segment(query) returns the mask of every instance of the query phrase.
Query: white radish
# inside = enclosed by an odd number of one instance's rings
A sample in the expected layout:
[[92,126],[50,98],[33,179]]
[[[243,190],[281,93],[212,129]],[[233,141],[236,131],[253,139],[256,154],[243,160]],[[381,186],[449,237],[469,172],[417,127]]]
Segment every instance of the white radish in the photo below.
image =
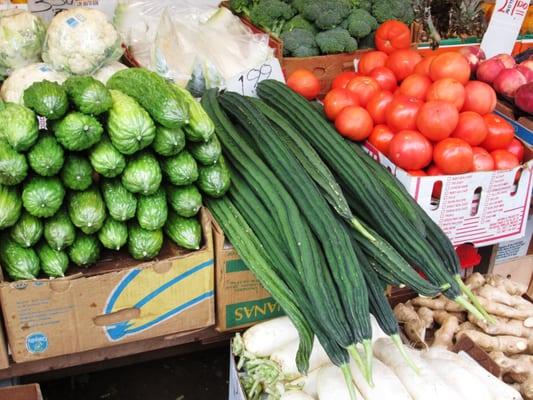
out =
[[295,327],[288,317],[281,317],[260,323],[248,329],[243,335],[244,344],[246,351],[258,357],[268,357],[276,350],[297,339],[299,335]]
[[280,398],[280,400],[313,400],[315,399],[303,391],[291,390],[292,391],[285,392]]
[[469,371],[483,381],[492,394],[494,399],[501,400],[523,400],[523,398],[519,392],[514,388],[512,386],[508,385],[487,371],[466,353],[462,351],[456,355],[464,367],[469,369]]
[[[271,355],[270,359],[280,365],[281,370],[287,379],[294,379],[301,376],[296,364],[296,357],[299,344],[299,339],[296,339],[274,351]],[[316,337],[315,337],[309,361],[309,371],[312,371],[322,366],[331,362],[328,356]]]
[[303,376],[291,382],[288,386],[291,387],[299,387],[303,391],[308,394],[314,398],[318,397],[317,390],[317,381],[318,373],[321,369],[315,369],[307,374],[306,376]]
[[[318,400],[349,400],[351,399],[348,387],[347,386],[346,381],[342,372],[339,368],[333,365],[321,367],[318,373],[317,380],[317,388]],[[355,391],[358,399],[362,397],[355,387]]]
[[420,370],[419,375],[411,368],[410,368],[398,350],[390,339],[379,339],[374,346],[374,353],[377,358],[391,368],[398,377],[406,389],[414,400],[447,400],[451,399],[458,400],[466,400],[451,387],[446,384],[432,369],[426,361],[421,358],[419,352],[409,349],[405,349],[408,353]]
[[412,400],[412,398],[392,369],[374,357],[372,375],[373,377],[374,387],[370,386],[357,366],[352,361],[350,365],[351,372],[357,387],[365,400],[381,400],[385,399],[406,400]]

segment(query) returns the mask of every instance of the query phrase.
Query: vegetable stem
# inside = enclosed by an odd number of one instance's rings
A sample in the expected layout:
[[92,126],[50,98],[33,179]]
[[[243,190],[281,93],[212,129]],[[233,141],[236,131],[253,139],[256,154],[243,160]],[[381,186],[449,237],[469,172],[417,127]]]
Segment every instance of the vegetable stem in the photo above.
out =
[[467,311],[471,313],[478,319],[484,322],[488,322],[487,321],[484,315],[475,307],[470,303],[468,301],[464,296],[459,296],[454,299],[455,302],[464,307]]
[[365,358],[365,367],[367,371],[367,382],[368,380],[370,386],[374,388],[373,375],[373,356],[372,341],[369,339],[364,339],[362,342],[364,350]]
[[357,400],[357,397],[352,377],[350,369],[349,364],[345,364],[340,366],[340,368],[343,374],[350,395],[350,399],[353,400]]
[[470,300],[476,308],[483,316],[486,321],[490,324],[496,324],[496,319],[486,311],[479,301],[477,297],[471,290],[463,281],[459,275],[454,275],[455,279],[459,285],[462,291]]
[[347,348],[348,352],[354,361],[364,377],[366,381],[370,384],[371,379],[369,377],[368,371],[367,371],[365,363],[355,345],[352,345]]
[[400,334],[395,334],[389,337],[391,338],[391,339],[396,346],[402,356],[406,362],[417,375],[421,374],[420,373],[420,369],[418,367],[411,358],[406,351],[404,346],[399,335]]

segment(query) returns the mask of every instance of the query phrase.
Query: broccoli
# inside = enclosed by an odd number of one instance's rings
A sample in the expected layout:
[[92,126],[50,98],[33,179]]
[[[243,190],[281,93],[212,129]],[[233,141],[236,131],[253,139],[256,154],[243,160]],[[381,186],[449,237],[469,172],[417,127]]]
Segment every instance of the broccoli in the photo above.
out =
[[254,2],[254,0],[230,0],[229,4],[231,10],[238,14],[242,14],[247,16],[249,15],[249,11],[252,6]]
[[296,9],[299,14],[303,13],[303,11],[309,0],[293,0],[289,2],[292,6],[292,7]]
[[331,29],[339,25],[350,13],[352,9],[352,5],[351,0],[308,0],[305,5],[302,14],[307,20],[314,22],[317,27],[321,30]]
[[375,48],[375,31],[374,31],[358,41],[360,50],[361,49],[371,49]]
[[304,18],[300,15],[297,15],[294,17],[284,25],[283,32],[287,32],[296,29],[300,29],[307,30],[315,34],[317,33],[317,30],[313,24]]
[[316,35],[316,41],[320,49],[323,54],[331,54],[356,51],[358,46],[357,42],[350,34],[347,30],[340,28],[335,28],[330,30],[321,32]]
[[348,17],[343,23],[352,36],[356,38],[361,38],[366,36],[370,34],[373,30],[377,29],[378,25],[379,25],[376,19],[370,14],[366,11],[362,9],[355,9]]
[[353,7],[359,9],[363,9],[370,12],[372,7],[372,0],[352,0]]
[[320,53],[316,43],[314,34],[304,29],[295,28],[282,34],[281,38],[284,46],[284,54],[289,56],[290,55],[297,57],[307,57],[319,55]]
[[414,18],[414,14],[412,0],[374,0],[372,7],[372,13],[379,23],[381,23],[393,19],[402,21],[407,24],[410,24]]
[[296,12],[292,6],[280,0],[261,0],[254,4],[250,11],[250,19],[253,24],[269,31],[273,34],[277,36],[281,34],[284,24],[294,16]]

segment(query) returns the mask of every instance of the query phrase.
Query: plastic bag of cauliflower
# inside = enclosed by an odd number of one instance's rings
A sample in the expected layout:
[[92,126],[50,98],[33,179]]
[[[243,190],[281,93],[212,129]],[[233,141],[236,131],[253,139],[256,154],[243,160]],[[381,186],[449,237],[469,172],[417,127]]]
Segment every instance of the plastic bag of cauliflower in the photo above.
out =
[[40,56],[46,30],[44,24],[40,18],[20,9],[0,10],[0,75],[7,75],[14,69],[22,67],[40,61]]
[[121,38],[114,26],[108,20],[105,14],[99,10],[86,8],[73,8],[60,13],[53,18],[48,29],[43,49],[43,60],[57,69],[71,74],[82,75],[92,74],[105,65],[118,60],[122,56]]

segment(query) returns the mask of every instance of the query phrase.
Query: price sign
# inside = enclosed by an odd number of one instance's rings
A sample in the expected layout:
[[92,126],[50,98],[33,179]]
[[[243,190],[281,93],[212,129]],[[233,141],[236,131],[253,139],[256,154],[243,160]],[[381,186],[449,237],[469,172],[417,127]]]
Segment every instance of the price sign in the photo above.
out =
[[238,93],[245,96],[257,97],[257,85],[262,81],[270,79],[277,80],[283,82],[285,82],[284,76],[279,62],[276,58],[269,60],[257,67],[245,71],[233,78],[228,80],[226,84],[226,90]]
[[488,28],[482,40],[481,47],[486,54],[487,58],[503,53],[507,54],[511,54],[520,30],[528,10],[529,4],[529,0],[497,0],[494,9]]

